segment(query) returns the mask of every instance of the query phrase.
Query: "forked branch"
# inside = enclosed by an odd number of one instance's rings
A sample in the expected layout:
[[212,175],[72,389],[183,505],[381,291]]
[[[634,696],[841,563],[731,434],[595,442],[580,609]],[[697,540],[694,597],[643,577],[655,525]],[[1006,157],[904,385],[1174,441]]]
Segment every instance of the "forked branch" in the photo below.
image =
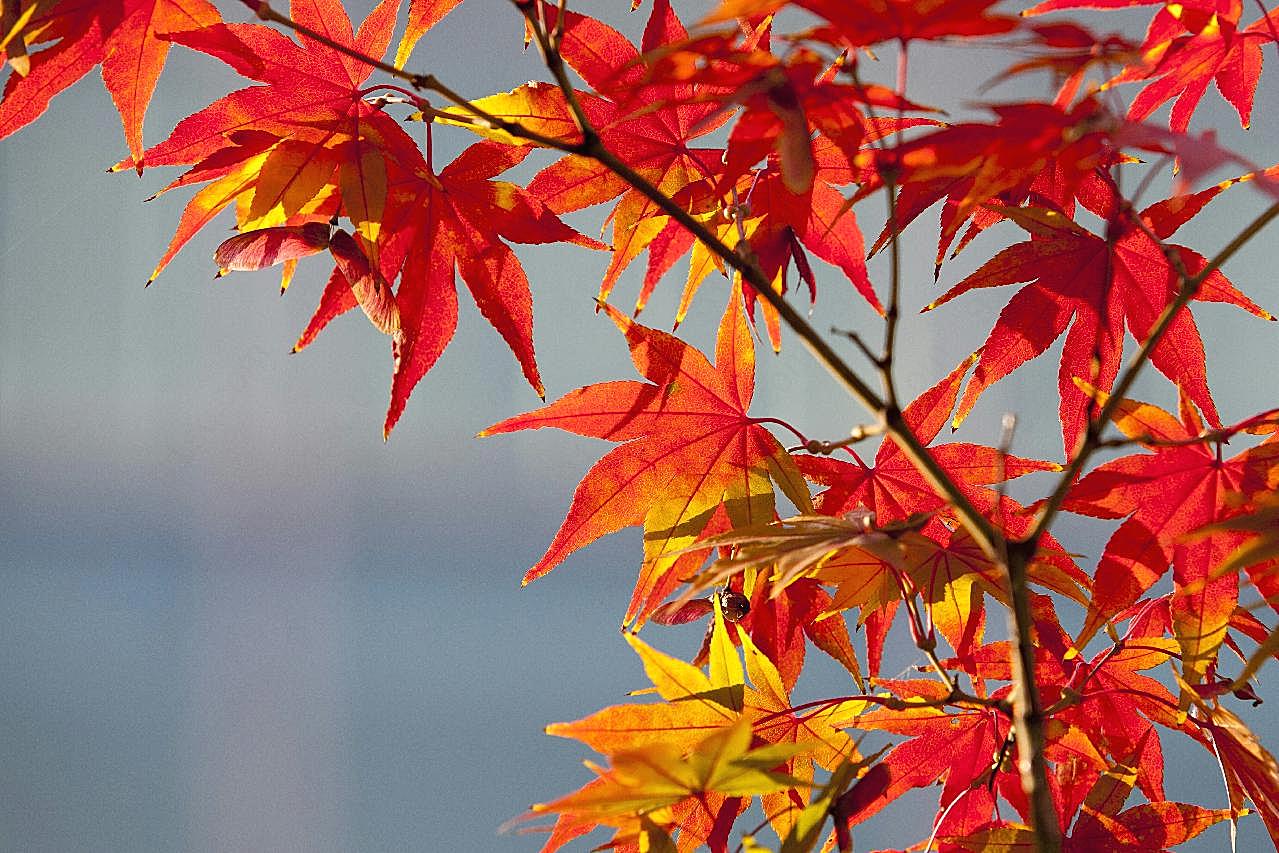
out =
[[[1030,534],[1020,541],[1007,541],[1001,530],[974,506],[958,483],[942,468],[907,424],[898,405],[893,380],[900,288],[900,264],[894,186],[888,186],[892,247],[891,295],[883,352],[871,359],[883,387],[878,392],[845,361],[808,321],[782,297],[756,260],[746,239],[733,247],[605,146],[586,114],[560,52],[566,11],[564,0],[549,5],[539,0],[511,0],[524,18],[576,126],[578,138],[569,140],[547,136],[510,119],[492,114],[464,97],[431,74],[410,73],[337,42],[274,10],[265,0],[242,0],[258,17],[303,34],[408,84],[417,91],[433,93],[459,110],[448,119],[500,130],[519,140],[598,162],[651,202],[733,270],[764,300],[847,392],[878,420],[849,441],[880,430],[895,442],[936,493],[949,504],[978,547],[1008,573],[1014,641],[1012,712],[1023,788],[1030,803],[1036,850],[1055,853],[1061,849],[1060,833],[1048,786],[1044,749],[1044,712],[1036,686],[1028,574],[1041,542],[1062,507],[1067,493],[1095,451],[1106,445],[1104,429],[1176,317],[1196,295],[1205,280],[1279,214],[1279,202],[1264,211],[1199,272],[1192,276],[1179,269],[1177,293],[1156,321],[1134,357],[1118,378],[1035,520]],[[947,702],[977,704],[982,701],[961,691],[930,649],[925,649],[934,668],[951,689]],[[548,25],[550,8],[558,6],[554,22]],[[427,108],[428,121],[437,114]]]

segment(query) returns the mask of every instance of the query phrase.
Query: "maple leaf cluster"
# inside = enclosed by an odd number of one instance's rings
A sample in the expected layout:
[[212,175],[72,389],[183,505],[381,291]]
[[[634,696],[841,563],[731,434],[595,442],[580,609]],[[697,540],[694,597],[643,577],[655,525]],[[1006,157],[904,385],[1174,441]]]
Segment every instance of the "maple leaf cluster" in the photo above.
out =
[[[690,32],[668,0],[651,0],[639,44],[572,4],[519,0],[510,6],[545,59],[550,79],[467,100],[435,76],[407,71],[415,47],[461,0],[411,0],[393,63],[386,62],[403,3],[381,0],[357,28],[337,0],[243,1],[265,24],[227,21],[206,0],[2,0],[0,50],[10,70],[0,103],[0,139],[39,118],[54,96],[97,67],[120,114],[128,154],[114,171],[183,167],[159,192],[193,191],[150,284],[195,235],[229,209],[237,232],[215,250],[218,274],[280,266],[282,293],[312,255],[332,261],[315,313],[293,347],[301,351],[335,318],[358,307],[389,345],[393,363],[385,436],[449,344],[459,320],[459,279],[540,397],[530,286],[513,244],[566,243],[611,254],[596,296],[641,377],[589,385],[482,430],[481,437],[549,426],[616,444],[581,479],[559,530],[523,582],[538,580],[595,539],[634,525],[644,531],[638,579],[621,619],[658,699],[617,705],[547,731],[582,742],[605,758],[582,789],[532,808],[553,818],[544,852],[604,827],[616,850],[727,850],[736,831],[745,850],[767,849],[738,823],[756,799],[783,852],[852,847],[854,829],[910,790],[938,785],[935,814],[906,831],[908,843],[939,850],[1165,850],[1254,809],[1279,848],[1279,764],[1228,704],[1258,698],[1252,676],[1279,651],[1279,634],[1253,611],[1279,608],[1279,408],[1224,422],[1208,384],[1208,353],[1190,306],[1217,301],[1273,321],[1221,268],[1236,246],[1213,257],[1170,240],[1218,198],[1251,191],[1279,200],[1279,165],[1251,163],[1200,130],[1195,113],[1213,83],[1247,130],[1266,50],[1279,50],[1279,12],[1230,0],[1049,0],[1015,15],[993,0],[724,0]],[[896,402],[894,336],[904,298],[897,255],[901,233],[938,205],[936,272],[984,235],[1022,233],[922,308],[937,311],[972,290],[1017,285],[983,342],[912,403]],[[844,441],[816,441],[778,418],[751,415],[757,337],[779,351],[787,332],[807,342],[876,420]],[[1057,385],[1062,461],[1018,458],[1006,447],[937,440],[978,406],[985,391],[1063,339]],[[1018,50],[1006,76],[1048,71],[1056,89],[1051,100],[1000,103],[958,121],[906,93],[912,45],[941,41],[958,48]],[[249,82],[183,119],[161,143],[143,145],[142,119],[172,45],[216,58]],[[728,280],[712,354],[609,303],[626,269],[645,256],[634,314],[688,254],[676,327],[712,277]],[[822,302],[863,301],[887,326],[881,352],[852,335],[882,383],[871,391],[786,301],[797,280],[816,307],[819,275],[847,282],[822,288]],[[1167,801],[1163,741],[1189,737],[1223,768],[1219,807]],[[1091,568],[1048,530],[1059,511],[1119,522]],[[1144,37],[1106,36],[1050,12],[1156,6]],[[851,680],[843,696],[793,701],[811,645],[839,662]],[[705,641],[690,661],[657,650],[635,634],[643,625],[706,621]],[[905,628],[930,678],[880,676],[893,626]],[[1126,397],[1136,369],[1148,361],[1168,382],[1176,413]],[[1146,184],[1176,164],[1172,196],[1141,207],[1122,187]],[[889,217],[868,242],[854,210],[874,195],[888,198]],[[1007,482],[1034,473],[1059,483],[1030,505],[1009,496]],[[608,242],[583,234],[560,218],[590,208],[604,209]],[[446,165],[437,165],[432,143],[437,133],[479,136]],[[898,55],[895,85],[863,79],[875,51]],[[1013,638],[987,638],[988,603],[1014,614]],[[892,282],[873,282],[866,256],[890,251]],[[531,157],[544,165],[523,185],[501,177]],[[1235,241],[1250,240],[1279,210],[1273,206]],[[1106,445],[1121,452],[1089,469],[1092,456]],[[1225,166],[1233,177],[1203,186],[1212,168]],[[1171,100],[1166,128],[1146,121]],[[873,454],[856,443],[881,434]]]

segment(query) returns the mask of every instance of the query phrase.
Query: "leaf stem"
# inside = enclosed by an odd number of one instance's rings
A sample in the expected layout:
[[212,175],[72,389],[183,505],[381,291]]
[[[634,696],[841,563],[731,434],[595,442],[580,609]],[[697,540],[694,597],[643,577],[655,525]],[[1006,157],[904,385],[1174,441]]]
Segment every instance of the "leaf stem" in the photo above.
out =
[[765,417],[763,418],[752,418],[750,422],[758,424],[772,424],[782,428],[788,431],[798,439],[802,445],[806,446],[810,443],[808,438],[803,433],[787,422],[777,418]]
[[886,404],[896,410],[899,406],[896,389],[895,374],[893,370],[900,313],[901,267],[900,244],[900,236],[895,226],[897,219],[896,179],[890,178],[886,183],[885,189],[887,198],[889,221],[894,224],[894,230],[890,242],[890,287],[889,302],[885,315],[885,333],[882,353],[877,362],[886,399]]
[[[888,177],[885,188],[888,208],[888,220],[893,230],[890,242],[890,285],[889,302],[885,316],[885,331],[883,349],[878,364],[887,405],[894,409],[899,407],[894,370],[893,370],[900,313],[901,269],[900,234],[898,226],[896,171]],[[899,127],[902,122],[908,69],[908,41],[901,39],[898,46],[896,86],[898,99],[897,116]]]

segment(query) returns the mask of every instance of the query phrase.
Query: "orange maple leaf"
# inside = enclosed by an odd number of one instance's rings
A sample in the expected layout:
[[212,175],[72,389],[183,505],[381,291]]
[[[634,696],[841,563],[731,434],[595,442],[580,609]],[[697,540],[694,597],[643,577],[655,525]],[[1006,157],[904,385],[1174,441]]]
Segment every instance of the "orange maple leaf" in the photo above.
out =
[[[166,140],[112,168],[196,164],[161,192],[180,186],[207,182],[189,202],[169,247],[151,275],[152,281],[185,243],[227,206],[237,204],[237,226],[242,230],[301,225],[342,213],[351,218],[361,250],[373,260],[387,193],[387,161],[420,159],[414,144],[391,117],[365,99],[371,67],[307,36],[298,43],[267,27],[250,24],[219,24],[170,36],[171,40],[221,60],[243,75],[264,84],[236,90],[181,121]],[[335,42],[372,56],[382,56],[389,44],[400,0],[382,0],[356,32],[337,0],[300,0],[292,4],[292,16],[300,23],[329,34]]]
[[[437,174],[413,146],[387,162],[387,195],[374,240],[362,243],[369,248],[367,261],[339,254],[335,241],[328,245],[338,265],[309,324],[293,350],[305,348],[332,319],[359,304],[382,331],[391,334],[395,368],[383,435],[390,435],[416,385],[434,365],[452,339],[458,319],[457,278],[465,282],[482,314],[510,347],[531,386],[541,397],[543,389],[532,340],[532,298],[525,272],[508,243],[540,243],[564,241],[599,249],[603,245],[574,231],[519,186],[494,178],[522,160],[529,150],[483,140],[467,148]],[[380,322],[382,302],[366,299],[365,293],[385,294],[385,286],[372,291],[368,282],[389,281],[400,277],[393,304],[394,323]],[[349,237],[346,241],[355,256],[362,247]],[[281,243],[277,253],[291,244]]]
[[[6,43],[0,56],[7,59],[14,71],[6,83],[0,105],[0,139],[36,120],[47,108],[50,100],[100,64],[103,81],[120,115],[125,137],[137,169],[141,173],[143,117],[170,49],[167,33],[208,27],[220,21],[219,12],[206,0],[91,0],[87,2],[44,2],[30,0],[5,3],[0,15],[0,36]],[[57,42],[29,56],[28,45],[53,41]],[[17,27],[26,13],[31,15],[25,26]]]
[[581,435],[622,442],[592,467],[578,486],[566,519],[542,558],[523,576],[525,585],[550,571],[574,550],[623,527],[642,524],[645,529],[645,562],[668,568],[704,528],[722,503],[735,527],[762,523],[774,517],[774,481],[794,504],[805,510],[810,504],[808,491],[791,457],[759,420],[746,415],[754,389],[754,348],[736,287],[719,329],[714,367],[700,352],[674,336],[635,323],[609,304],[602,307],[626,337],[636,369],[650,382],[614,381],[580,388],[544,408],[505,420],[481,432],[480,436],[551,426]]
[[[667,0],[656,1],[638,48],[621,33],[596,19],[569,11],[564,14],[561,55],[592,91],[579,91],[575,96],[604,146],[661,191],[672,197],[691,184],[720,174],[723,149],[695,147],[692,141],[711,133],[731,117],[716,104],[695,101],[699,88],[685,83],[645,88],[654,98],[641,106],[612,99],[612,95],[639,87],[647,74],[640,54],[687,41],[688,34]],[[671,220],[655,203],[591,157],[568,155],[540,171],[527,188],[558,214],[568,213],[617,199],[606,221],[612,224],[613,259],[600,286],[599,299],[607,299],[623,270],[651,245],[660,252],[662,243],[655,242]],[[534,83],[472,102],[492,115],[517,121],[524,127],[569,142],[581,138],[562,93],[555,86]],[[512,140],[505,131],[468,123],[469,129],[500,141]],[[549,27],[557,26],[559,12],[549,3],[545,10]],[[464,112],[455,107],[445,112]]]
[[[663,702],[623,704],[609,707],[578,721],[549,725],[547,733],[575,739],[604,754],[628,759],[637,753],[666,756],[685,761],[695,758],[707,743],[730,727],[750,733],[754,742],[768,744],[777,760],[775,781],[787,781],[768,790],[714,789],[729,800],[717,799],[691,810],[673,809],[672,822],[680,828],[680,850],[692,842],[706,843],[713,820],[703,824],[700,819],[713,816],[722,808],[739,808],[732,798],[757,793],[762,796],[765,809],[779,835],[784,836],[809,798],[816,768],[832,770],[844,762],[858,758],[854,742],[840,727],[866,707],[861,701],[837,702],[799,714],[791,710],[791,699],[776,666],[753,642],[741,626],[727,624],[717,602],[708,656],[710,673],[656,650],[630,633],[625,638],[642,660],[647,675]],[[620,825],[609,820],[612,805],[633,806],[637,796],[662,794],[651,785],[639,785],[638,777],[621,789],[614,783],[594,780],[577,792],[533,811],[554,810],[568,816],[559,825],[575,824],[585,832],[597,824]],[[734,631],[745,656],[745,670],[729,631]],[[608,803],[601,812],[601,797]]]
[[[1064,449],[1073,456],[1095,404],[1073,381],[1081,376],[1105,392],[1120,372],[1126,328],[1139,343],[1145,341],[1159,314],[1176,296],[1180,271],[1168,259],[1174,252],[1186,274],[1197,275],[1208,261],[1190,248],[1164,242],[1234,181],[1227,181],[1191,195],[1173,197],[1151,205],[1134,216],[1123,211],[1117,185],[1108,179],[1101,187],[1106,193],[1090,201],[1090,208],[1108,221],[1105,234],[1092,233],[1057,211],[1045,208],[1003,209],[1029,234],[1029,240],[1006,248],[926,307],[928,311],[972,290],[1027,282],[1003,308],[983,347],[974,375],[960,402],[954,426],[962,422],[986,388],[1045,351],[1065,332],[1058,382]],[[1222,425],[1207,384],[1204,345],[1193,315],[1187,310],[1179,312],[1150,356],[1151,365],[1181,386],[1203,411],[1213,428]],[[1275,318],[1241,293],[1216,269],[1204,281],[1192,301],[1230,303],[1269,321]]]

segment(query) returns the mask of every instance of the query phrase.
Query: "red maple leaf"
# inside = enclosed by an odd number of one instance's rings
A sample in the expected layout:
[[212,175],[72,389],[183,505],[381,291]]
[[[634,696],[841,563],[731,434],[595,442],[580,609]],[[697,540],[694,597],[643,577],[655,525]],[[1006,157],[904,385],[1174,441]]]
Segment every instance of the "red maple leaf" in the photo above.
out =
[[[970,830],[989,821],[995,809],[994,791],[1020,790],[1015,780],[1008,784],[1010,774],[1001,768],[1010,722],[992,709],[949,709],[932,706],[872,711],[856,717],[855,727],[908,736],[908,740],[894,747],[840,798],[835,813],[851,827],[868,819],[907,791],[943,781],[939,811],[940,827],[949,832]],[[885,680],[878,682],[904,698],[940,702],[948,691],[939,681],[909,680]]]
[[[237,90],[181,121],[169,138],[143,153],[148,166],[196,164],[161,192],[189,184],[207,183],[188,203],[171,244],[151,275],[152,281],[193,235],[225,208],[238,201],[237,222],[243,231],[283,225],[298,226],[344,213],[353,223],[362,250],[374,261],[385,208],[388,161],[404,160],[408,168],[422,157],[413,141],[377,106],[366,101],[363,85],[373,68],[326,45],[301,35],[301,46],[273,29],[255,24],[222,24],[172,35],[170,39],[220,59],[245,76],[267,84]],[[291,8],[294,19],[362,53],[381,57],[390,42],[399,0],[384,0],[374,9],[356,34],[337,0],[297,0]],[[136,164],[132,158],[115,165],[116,170]]]
[[815,290],[815,279],[804,253],[805,247],[822,260],[838,268],[866,301],[881,315],[883,309],[874,291],[865,267],[865,252],[860,229],[852,213],[844,211],[844,198],[825,180],[828,171],[824,162],[834,154],[828,146],[817,145],[817,178],[807,192],[797,195],[786,187],[777,158],[769,158],[767,165],[751,178],[749,188],[740,196],[748,206],[748,215],[761,217],[749,230],[749,242],[765,274],[772,279],[784,278],[787,267],[793,261],[800,278],[808,284],[811,297]]
[[[761,270],[783,294],[789,290],[789,273],[792,263],[800,280],[807,286],[811,303],[816,301],[816,279],[806,250],[840,270],[863,298],[880,314],[884,312],[867,274],[863,239],[859,224],[834,185],[852,182],[852,169],[847,159],[831,141],[821,136],[813,142],[815,178],[807,192],[795,194],[786,187],[777,155],[769,155],[765,167],[739,179],[735,195],[725,202],[712,178],[691,185],[679,199],[714,223],[719,235],[728,245],[736,245],[743,232]],[[692,245],[693,253],[688,276],[675,319],[677,325],[683,321],[700,286],[716,268],[723,272],[722,263],[677,223],[671,222],[655,239],[635,310],[641,310],[660,279]],[[781,320],[775,309],[760,300],[752,287],[741,283],[753,321],[756,304],[760,305],[773,350],[780,350]],[[735,199],[737,214],[731,211]]]
[[[720,172],[723,149],[690,147],[689,142],[716,129],[729,117],[715,104],[694,102],[695,86],[681,84],[658,88],[659,103],[642,108],[624,104],[603,95],[578,92],[577,98],[604,145],[645,179],[668,195],[674,195],[689,184]],[[528,186],[556,212],[564,213],[618,199],[607,219],[612,224],[614,256],[601,285],[600,300],[606,299],[621,272],[656,238],[670,220],[655,204],[601,164],[587,157],[568,156],[541,171]],[[642,82],[646,70],[640,54],[687,40],[687,32],[667,0],[656,0],[639,48],[618,31],[590,17],[566,11],[560,52],[566,61],[596,93],[614,92]],[[566,137],[576,134],[565,132],[567,110],[559,91],[533,85],[476,102],[492,113],[517,119],[530,128]],[[548,26],[555,27],[558,11],[547,3]],[[538,116],[527,116],[529,100],[538,102]]]
[[[887,439],[880,445],[873,464],[868,464],[854,451],[848,450],[854,462],[814,456],[799,456],[795,460],[807,478],[827,487],[814,501],[819,513],[840,517],[848,512],[870,510],[879,525],[902,521],[918,513],[936,513],[921,530],[935,542],[950,543],[951,531],[940,519],[953,517],[945,499],[938,496],[894,441]],[[1014,536],[1027,533],[1029,520],[1020,504],[988,487],[1035,471],[1060,470],[1057,464],[1000,454],[998,450],[964,442],[932,446],[930,452],[977,508],[995,518]],[[877,673],[884,639],[898,603],[898,584],[893,580],[890,568],[874,556],[858,555],[832,559],[818,576],[825,582],[838,584],[836,607],[862,606],[862,620],[868,623],[868,655],[871,674]],[[972,361],[971,357],[903,410],[904,420],[923,444],[931,443],[949,418],[965,373]],[[1066,589],[1072,582],[1086,586],[1087,580],[1053,540],[1046,541],[1053,555],[1044,566],[1042,579],[1057,589]],[[949,575],[925,581],[937,600],[950,594]],[[949,558],[924,550],[919,552],[921,578],[929,577],[926,563],[938,556],[953,570]],[[954,620],[956,638],[963,635],[970,615]],[[994,573],[977,571],[973,578]],[[973,574],[971,566],[962,573]]]
[[1135,768],[1137,784],[1151,801],[1163,800],[1164,761],[1160,740],[1151,723],[1156,722],[1170,729],[1183,729],[1175,698],[1160,682],[1143,672],[1168,662],[1177,652],[1176,643],[1167,638],[1169,622],[1168,604],[1166,598],[1133,619],[1121,642],[1100,652],[1087,662],[1076,665],[1070,686],[1079,693],[1079,703],[1061,712],[1062,719],[1089,733],[1090,739],[1117,760],[1125,760]]
[[[797,0],[795,4],[830,22],[830,29],[817,31],[814,35],[838,43],[861,47],[888,41],[928,40],[959,36],[981,36],[1006,32],[1017,27],[1017,19],[988,13],[998,0],[843,0]],[[774,12],[784,5],[784,0],[724,0],[710,19],[720,20]]]
[[[1135,768],[1136,782],[1151,801],[1164,799],[1164,758],[1154,722],[1171,729],[1186,730],[1183,716],[1179,713],[1176,698],[1158,681],[1144,672],[1166,663],[1177,655],[1177,644],[1167,636],[1170,629],[1168,598],[1143,602],[1120,617],[1130,621],[1120,640],[1086,660],[1080,657],[1075,644],[1060,625],[1049,597],[1033,596],[1037,679],[1045,706],[1067,700],[1053,717],[1085,734],[1087,741],[1100,751]],[[1012,682],[1010,644],[997,641],[942,663],[970,672],[976,679]],[[1098,774],[1095,762],[1086,762],[1087,767],[1058,767],[1058,814],[1065,822],[1076,812],[1081,798]]]
[[739,38],[737,34],[714,33],[660,49],[650,57],[644,85],[619,88],[609,93],[612,98],[633,108],[663,102],[717,103],[722,111],[741,107],[727,143],[724,167],[717,184],[721,190],[736,183],[741,176],[771,154],[776,156],[783,183],[792,193],[803,194],[812,185],[815,169],[812,134],[814,130],[836,145],[850,160],[857,155],[871,123],[861,109],[866,106],[898,111],[921,109],[886,87],[855,81],[842,59],[832,63],[807,48],[793,48],[781,57],[770,52],[762,36],[766,27]]
[[[1150,81],[1131,103],[1127,117],[1140,122],[1169,100],[1175,99],[1168,125],[1175,132],[1185,132],[1192,116],[1209,85],[1215,82],[1219,92],[1237,111],[1242,126],[1247,129],[1263,60],[1262,45],[1276,39],[1275,10],[1262,10],[1262,17],[1247,27],[1239,28],[1243,0],[1192,0],[1186,3],[1168,4],[1158,11],[1150,24],[1140,49],[1143,61],[1132,63],[1105,85],[1109,87],[1125,82]],[[1087,0],[1050,0],[1029,10],[1026,15],[1084,6],[1115,8],[1154,4],[1158,0]]]
[[[572,242],[594,248],[603,246],[568,227],[527,191],[494,177],[521,161],[529,150],[486,140],[472,145],[435,175],[419,155],[413,171],[402,170],[403,161],[391,161],[384,213],[375,240],[370,243],[379,258],[374,270],[389,281],[400,273],[400,283],[395,295],[398,317],[394,340],[395,367],[384,433],[389,436],[415,386],[437,361],[453,336],[457,321],[456,274],[467,284],[478,308],[511,349],[531,386],[541,395],[543,391],[532,342],[532,300],[524,270],[506,241],[521,243]],[[339,269],[328,285],[315,315],[294,350],[304,347],[330,319],[362,302],[347,269]]]
[[1179,418],[1150,404],[1124,400],[1116,411],[1115,424],[1125,435],[1142,443],[1152,453],[1128,455],[1099,466],[1072,487],[1063,505],[1069,511],[1101,518],[1125,519],[1107,543],[1095,573],[1094,595],[1078,642],[1082,645],[1115,614],[1130,606],[1165,574],[1171,563],[1175,591],[1171,609],[1174,632],[1180,644],[1184,679],[1192,686],[1202,679],[1222,642],[1238,598],[1238,577],[1233,572],[1215,577],[1213,571],[1244,539],[1243,533],[1227,530],[1185,542],[1184,535],[1214,522],[1222,521],[1242,512],[1231,493],[1255,491],[1279,456],[1279,445],[1265,443],[1223,461],[1221,454],[1223,442],[1236,432],[1256,422],[1255,417],[1209,438],[1191,402],[1183,396]]
[[941,211],[937,254],[934,261],[934,278],[939,278],[942,265],[948,254],[952,259],[989,227],[1008,218],[1003,208],[1027,206],[1045,206],[1073,217],[1077,198],[1089,194],[1109,195],[1110,189],[1104,185],[1109,179],[1102,170],[1080,171],[1082,164],[1076,163],[1064,168],[1055,158],[1050,158],[1039,171],[973,207],[973,180],[970,176],[957,175],[929,181],[909,182],[902,187],[896,203],[897,225],[895,230],[892,221],[887,222],[868,254],[875,255],[912,220],[940,199],[944,199]]
[[621,443],[594,466],[578,485],[566,519],[542,558],[523,576],[525,584],[549,572],[573,551],[602,536],[626,526],[644,524],[645,550],[647,575],[664,574],[680,556],[679,551],[696,541],[722,503],[734,527],[765,523],[774,519],[773,481],[797,507],[809,505],[808,491],[790,456],[758,419],[746,415],[754,389],[754,350],[738,293],[733,292],[718,333],[715,365],[680,339],[633,322],[609,305],[603,308],[626,336],[636,368],[649,382],[619,381],[586,386],[537,411],[511,418],[481,432],[482,436],[548,426]]
[[[1099,775],[1082,802],[1070,833],[1062,842],[1065,853],[1095,853],[1099,851],[1128,851],[1132,853],[1159,853],[1183,843],[1223,820],[1232,819],[1231,809],[1210,809],[1191,804],[1165,801],[1161,798],[1120,811],[1131,792],[1138,771],[1124,763],[1119,763]],[[940,850],[950,853],[1032,849],[1035,841],[1035,832],[1024,825],[1005,822],[997,822],[963,836],[942,837]]]
[[[1141,225],[1120,208],[1118,190],[1108,181],[1109,193],[1083,201],[1109,224],[1105,236],[1093,234],[1053,209],[1024,209],[1021,214],[1005,209],[1032,238],[1005,249],[928,306],[929,311],[970,290],[1026,282],[1004,308],[982,348],[974,376],[960,402],[955,425],[963,421],[984,389],[1046,350],[1068,327],[1059,374],[1060,412],[1066,453],[1073,456],[1090,416],[1093,400],[1074,384],[1078,376],[1104,391],[1110,388],[1120,368],[1125,326],[1142,343],[1158,316],[1173,299],[1181,281],[1154,236],[1163,242],[1229,184],[1218,185],[1190,196],[1179,196],[1151,205],[1139,213]],[[1191,312],[1179,312],[1150,358],[1155,367],[1183,388],[1204,411],[1213,427],[1221,424],[1207,384],[1204,347]],[[1206,277],[1195,297],[1196,301],[1232,303],[1268,320],[1274,318],[1236,290],[1219,270]],[[1202,256],[1186,247],[1170,245],[1188,274],[1195,275],[1207,264]]]
[[1110,85],[1139,80],[1152,80],[1132,101],[1128,115],[1134,121],[1143,120],[1164,103],[1176,97],[1169,120],[1170,130],[1185,133],[1191,117],[1210,82],[1215,82],[1220,93],[1234,106],[1245,129],[1249,127],[1252,105],[1263,62],[1263,43],[1275,41],[1274,10],[1241,30],[1238,26],[1242,0],[1233,0],[1204,24],[1187,33],[1186,21],[1171,7],[1162,8],[1152,22],[1142,47],[1146,66],[1131,66],[1111,81]]
[[[24,28],[10,39],[5,52],[15,72],[7,79],[0,105],[0,140],[37,119],[47,108],[50,100],[100,64],[103,81],[121,117],[125,138],[139,174],[142,170],[142,121],[170,48],[167,34],[216,25],[221,19],[215,7],[206,0],[63,0],[55,3],[15,2],[5,2],[0,37],[8,38],[21,10],[37,5],[37,11]],[[56,40],[54,44],[27,57],[26,46]]]
[[[1116,155],[1110,134],[1121,125],[1094,96],[1072,105],[1026,102],[988,107],[998,116],[994,123],[967,122],[951,125],[898,144],[864,152],[856,161],[866,172],[849,204],[859,201],[890,182],[900,188],[894,222],[888,222],[870,250],[877,253],[889,239],[935,203],[944,199],[936,265],[940,266],[946,251],[964,223],[973,218],[979,227],[985,227],[1001,218],[980,206],[995,199],[1007,205],[1020,204],[1032,191],[1063,206],[1070,203],[1081,184],[1093,178],[1097,168],[1112,163]],[[970,232],[960,246],[976,236]]]
[[[867,463],[854,450],[847,450],[853,462],[814,456],[799,456],[795,460],[807,478],[827,487],[814,501],[820,513],[837,517],[855,509],[870,509],[879,525],[904,520],[913,514],[935,512],[947,515],[947,501],[937,494],[893,440],[885,439],[878,449],[873,465]],[[995,491],[986,487],[1033,472],[1061,470],[1057,464],[1002,454],[995,449],[967,443],[949,443],[930,448],[930,453],[981,511],[992,513],[999,509],[1013,533],[1025,525],[1014,503],[1008,500],[1000,507]],[[932,388],[924,392],[902,412],[906,424],[924,445],[932,442],[949,419],[964,376],[976,357],[968,358]]]
[[[314,316],[294,347],[302,350],[330,320],[359,304],[378,329],[394,337],[395,371],[384,435],[394,427],[414,386],[442,354],[456,327],[455,268],[470,288],[481,311],[509,345],[534,389],[543,392],[533,353],[531,302],[525,273],[504,240],[527,243],[565,240],[597,248],[603,247],[565,225],[538,200],[515,185],[492,179],[523,159],[529,149],[484,141],[468,149],[436,175],[418,146],[369,94],[380,88],[363,86],[373,68],[309,36],[300,36],[301,45],[263,26],[231,24],[173,36],[174,40],[217,57],[263,85],[236,91],[181,122],[169,139],[145,152],[148,165],[195,163],[195,167],[168,187],[207,182],[188,204],[177,231],[153,278],[188,240],[222,210],[237,202],[237,223],[244,233],[223,244],[217,253],[220,269],[254,269],[284,261],[286,283],[298,258],[328,247],[336,264]],[[356,33],[336,0],[296,0],[291,10],[294,20],[374,58],[387,51],[399,0],[383,0]],[[351,220],[353,233],[339,230],[329,237],[323,222],[338,215]]]
[[[237,90],[179,123],[170,138],[144,153],[148,165],[196,164],[167,188],[204,183],[185,209],[177,231],[151,278],[158,274],[193,235],[233,203],[241,235],[223,243],[216,254],[220,270],[255,269],[283,261],[286,286],[298,259],[328,248],[336,264],[314,316],[294,347],[302,350],[331,319],[359,305],[378,329],[394,338],[395,372],[384,434],[394,427],[412,390],[446,347],[456,326],[455,268],[470,288],[482,313],[507,341],[534,390],[543,392],[533,353],[531,299],[523,270],[504,240],[527,243],[565,240],[600,249],[601,245],[566,226],[538,200],[515,185],[492,179],[524,158],[529,149],[487,142],[472,146],[436,176],[417,145],[370,95],[381,87],[364,85],[373,67],[314,38],[301,34],[300,44],[267,27],[249,24],[221,24],[171,36],[173,40],[216,57],[263,85]],[[400,0],[382,0],[356,32],[336,0],[294,0],[292,19],[358,52],[377,57],[387,51]],[[342,215],[354,228],[331,233],[325,222]]]

